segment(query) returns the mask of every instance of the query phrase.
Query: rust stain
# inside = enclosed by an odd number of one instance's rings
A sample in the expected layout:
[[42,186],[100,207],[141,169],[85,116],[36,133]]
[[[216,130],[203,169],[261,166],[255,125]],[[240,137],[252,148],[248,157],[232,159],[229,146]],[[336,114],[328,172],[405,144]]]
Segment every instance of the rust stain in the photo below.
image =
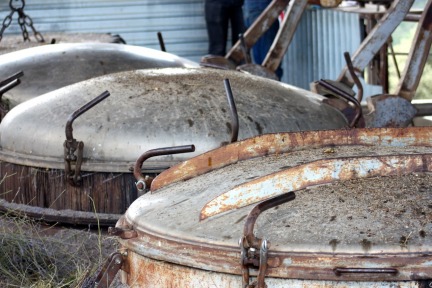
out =
[[[239,185],[230,190],[223,193],[213,199],[204,206],[200,213],[200,219],[201,221],[217,214],[236,209],[259,202],[284,193],[300,190],[312,186],[330,183],[335,181],[378,176],[403,175],[415,172],[427,172],[432,171],[432,154],[427,154],[415,155],[394,155],[367,157],[345,157],[319,160],[283,170],[258,178],[244,184]],[[263,193],[262,186],[272,193]],[[365,167],[369,167],[367,171],[362,171]]]
[[[410,127],[405,128],[344,129],[338,130],[309,131],[266,134],[230,144],[197,156],[177,165],[163,172],[152,182],[151,191],[155,191],[169,184],[189,179],[243,160],[275,154],[321,147],[351,145],[363,145],[367,146],[382,145],[393,146],[391,145],[406,146],[432,146],[432,130],[427,127]],[[208,165],[208,158],[212,158],[212,166]]]

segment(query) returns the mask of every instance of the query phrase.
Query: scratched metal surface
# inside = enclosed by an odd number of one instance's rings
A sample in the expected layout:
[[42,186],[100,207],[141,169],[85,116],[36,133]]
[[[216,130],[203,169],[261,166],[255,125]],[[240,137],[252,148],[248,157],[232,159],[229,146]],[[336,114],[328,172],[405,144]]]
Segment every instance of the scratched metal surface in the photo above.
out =
[[[264,213],[258,220],[255,232],[269,239],[273,248],[283,251],[348,252],[360,253],[418,251],[430,251],[432,245],[430,210],[432,206],[432,179],[430,175],[423,173],[401,177],[388,177],[342,182],[336,185],[319,186],[315,188],[299,191],[296,200]],[[180,239],[236,247],[243,230],[244,219],[250,210],[250,206],[207,219],[199,222],[200,211],[204,204],[220,194],[248,181],[289,167],[324,158],[422,153],[426,153],[431,149],[426,147],[366,147],[353,145],[330,148],[320,148],[249,159],[205,174],[183,182],[173,184],[160,189],[153,194],[146,194],[134,202],[126,213],[126,219],[139,231],[148,231],[173,239]]]

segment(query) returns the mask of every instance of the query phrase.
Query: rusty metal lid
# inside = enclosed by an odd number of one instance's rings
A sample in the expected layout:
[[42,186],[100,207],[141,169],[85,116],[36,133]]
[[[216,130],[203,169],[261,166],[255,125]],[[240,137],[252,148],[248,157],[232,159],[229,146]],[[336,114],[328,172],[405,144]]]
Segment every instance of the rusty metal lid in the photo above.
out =
[[144,168],[155,167],[159,170],[167,168],[178,162],[229,143],[231,136],[231,122],[230,111],[224,86],[224,79],[229,79],[237,108],[239,121],[239,140],[265,133],[291,131],[346,128],[347,122],[340,112],[321,102],[322,97],[304,90],[278,82],[233,71],[201,68],[166,68],[160,69],[129,71],[98,77],[59,89],[21,104],[10,111],[0,125],[0,157],[5,161],[20,164],[40,167],[63,168],[63,143],[65,139],[65,124],[70,114],[105,90],[109,91],[111,96],[75,120],[73,128],[74,138],[85,143],[82,169],[86,171],[128,171],[140,155],[148,150],[162,147],[194,144],[197,148],[195,154],[179,154],[148,159],[144,164]]
[[139,198],[130,206],[125,215],[117,224],[118,229],[134,229],[139,236],[122,242],[125,247],[146,257],[192,267],[228,273],[241,274],[239,239],[244,236],[252,208],[261,201],[271,201],[291,191],[296,191],[296,199],[260,213],[251,236],[270,241],[268,277],[331,280],[410,280],[432,278],[432,212],[432,128],[411,128],[407,129],[371,129],[270,134],[249,139],[200,155],[163,172],[153,181],[151,192]]
[[117,72],[140,69],[170,67],[197,67],[198,64],[186,59],[162,51],[137,46],[106,43],[66,43],[62,44],[47,45],[25,49],[0,56],[0,79],[6,78],[19,71],[23,71],[25,75],[21,78],[21,84],[3,95],[2,101],[7,100],[11,108],[27,100],[68,85],[95,77]]

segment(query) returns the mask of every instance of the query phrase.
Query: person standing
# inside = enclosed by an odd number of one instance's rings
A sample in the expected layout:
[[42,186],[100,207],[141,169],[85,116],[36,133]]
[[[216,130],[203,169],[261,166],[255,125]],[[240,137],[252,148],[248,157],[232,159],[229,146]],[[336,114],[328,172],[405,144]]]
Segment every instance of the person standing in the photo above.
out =
[[228,38],[228,31],[229,25],[231,25],[232,45],[236,43],[239,38],[239,34],[244,32],[245,28],[242,7],[245,0],[205,0],[205,17],[209,41],[209,45],[208,54],[212,55],[225,56],[226,52],[226,46]]
[[[272,25],[260,38],[255,44],[252,48],[252,54],[254,63],[261,65],[270,49],[273,42],[279,29],[279,22],[277,19]],[[246,27],[249,28],[253,23],[261,14],[273,0],[244,0],[244,15]],[[281,79],[283,72],[280,64],[274,73]]]

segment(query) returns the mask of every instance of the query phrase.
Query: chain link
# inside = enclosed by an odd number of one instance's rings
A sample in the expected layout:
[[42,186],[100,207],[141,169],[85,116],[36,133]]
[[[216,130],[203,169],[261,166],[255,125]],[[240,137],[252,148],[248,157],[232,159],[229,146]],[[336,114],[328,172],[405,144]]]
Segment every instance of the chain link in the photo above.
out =
[[29,34],[26,27],[30,27],[34,35],[35,39],[39,42],[44,42],[44,38],[34,27],[32,18],[24,13],[25,0],[10,0],[9,4],[10,10],[11,8],[11,13],[5,17],[2,24],[2,28],[0,30],[0,41],[2,40],[4,31],[11,25],[13,15],[16,13],[18,14],[18,23],[21,29],[24,41],[30,41]]

